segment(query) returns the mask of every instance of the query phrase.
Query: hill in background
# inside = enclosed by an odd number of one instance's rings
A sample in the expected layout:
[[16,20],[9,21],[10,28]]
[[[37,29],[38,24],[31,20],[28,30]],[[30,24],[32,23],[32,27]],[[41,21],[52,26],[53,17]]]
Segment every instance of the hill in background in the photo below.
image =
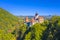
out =
[[13,15],[7,11],[1,8],[0,9],[0,29],[6,31],[7,33],[8,30],[11,31],[14,29],[15,29],[15,28],[18,23],[18,17],[17,17]]

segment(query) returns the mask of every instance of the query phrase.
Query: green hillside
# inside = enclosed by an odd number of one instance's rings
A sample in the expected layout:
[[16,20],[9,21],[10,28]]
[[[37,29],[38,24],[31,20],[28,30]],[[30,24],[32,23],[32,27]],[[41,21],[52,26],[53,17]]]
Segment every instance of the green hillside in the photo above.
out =
[[[0,40],[9,40],[9,39],[11,40],[15,37],[13,37],[14,35],[10,34],[18,27],[19,27],[18,23],[19,25],[18,18],[17,17],[11,14],[7,11],[3,10],[5,9],[0,8],[0,32],[1,36],[0,34]],[[11,36],[12,39],[10,39],[10,37],[8,36]]]
[[0,9],[0,29],[3,30],[4,29],[6,31],[12,29],[12,27],[15,27],[18,23],[18,18],[17,17],[13,15],[1,8]]
[[21,19],[23,18],[17,17],[13,15],[7,11],[1,8],[0,9],[0,40],[60,40],[60,16],[52,16],[52,18],[48,20],[45,20],[45,22],[41,24],[39,23],[35,23],[37,24],[30,26],[32,27],[27,27],[27,25],[25,25],[23,21],[25,20]]

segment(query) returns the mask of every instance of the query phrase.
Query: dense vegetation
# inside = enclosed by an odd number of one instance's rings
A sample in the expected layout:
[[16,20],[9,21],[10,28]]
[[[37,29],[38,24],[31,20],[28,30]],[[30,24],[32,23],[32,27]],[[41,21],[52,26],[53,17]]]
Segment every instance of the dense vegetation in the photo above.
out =
[[0,40],[60,40],[60,16],[54,16],[50,19],[49,20],[45,20],[45,22],[41,24],[37,23],[36,24],[31,26],[32,27],[27,27],[27,25],[25,25],[22,18],[19,18],[13,15],[1,8],[0,9]]
[[13,15],[1,8],[0,9],[0,40],[14,40],[15,38],[15,36],[11,33],[18,27],[19,27],[18,17],[17,19],[17,17]]

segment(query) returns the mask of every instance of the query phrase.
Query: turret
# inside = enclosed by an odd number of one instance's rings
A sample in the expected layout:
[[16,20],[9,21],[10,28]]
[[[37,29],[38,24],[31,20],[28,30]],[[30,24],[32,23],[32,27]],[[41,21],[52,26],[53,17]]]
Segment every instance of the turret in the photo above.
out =
[[27,16],[25,19],[25,22],[29,22],[29,20]]
[[38,21],[39,23],[43,23],[44,21],[44,17],[43,16],[39,16]]
[[38,13],[36,13],[34,19],[37,20],[38,20],[38,16],[39,17]]
[[33,17],[31,20],[31,24],[34,25],[35,23],[35,21]]

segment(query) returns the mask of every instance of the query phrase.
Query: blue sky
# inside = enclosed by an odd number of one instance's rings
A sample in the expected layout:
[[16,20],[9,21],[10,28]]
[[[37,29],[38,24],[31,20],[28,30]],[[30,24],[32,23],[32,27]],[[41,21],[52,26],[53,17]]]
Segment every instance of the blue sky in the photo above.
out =
[[39,15],[60,15],[60,0],[0,0],[0,7],[8,11],[13,14],[18,16],[21,15],[25,16],[28,15],[28,16],[35,15],[35,14],[37,11]]

